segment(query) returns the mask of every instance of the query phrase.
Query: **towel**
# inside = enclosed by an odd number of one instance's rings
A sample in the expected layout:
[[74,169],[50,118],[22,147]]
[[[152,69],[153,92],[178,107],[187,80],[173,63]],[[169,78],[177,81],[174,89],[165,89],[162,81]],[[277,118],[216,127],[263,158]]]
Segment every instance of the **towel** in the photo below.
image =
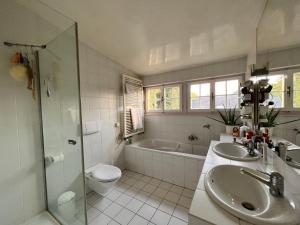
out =
[[131,108],[131,116],[133,128],[133,130],[142,129],[143,127],[143,109],[135,108]]

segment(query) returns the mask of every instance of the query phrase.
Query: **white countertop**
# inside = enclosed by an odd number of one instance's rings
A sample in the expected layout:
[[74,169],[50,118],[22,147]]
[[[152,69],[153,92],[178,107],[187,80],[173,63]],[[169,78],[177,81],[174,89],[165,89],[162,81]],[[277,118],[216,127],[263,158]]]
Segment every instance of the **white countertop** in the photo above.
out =
[[212,149],[215,144],[222,142],[232,142],[232,137],[227,135],[221,135],[220,141],[211,141],[209,149],[207,155],[197,187],[193,199],[189,212],[189,225],[209,225],[213,224],[218,225],[251,225],[250,223],[243,221],[229,213],[220,207],[212,200],[210,198],[206,192],[204,185],[204,181],[206,173],[212,168],[218,165],[226,164],[239,165],[268,172],[274,171],[275,170],[281,173],[285,178],[285,185],[286,189],[295,194],[296,198],[300,200],[300,176],[292,169],[280,159],[275,155],[270,152],[270,159],[267,164],[264,164],[262,159],[256,161],[248,162],[244,162],[226,159],[215,154]]

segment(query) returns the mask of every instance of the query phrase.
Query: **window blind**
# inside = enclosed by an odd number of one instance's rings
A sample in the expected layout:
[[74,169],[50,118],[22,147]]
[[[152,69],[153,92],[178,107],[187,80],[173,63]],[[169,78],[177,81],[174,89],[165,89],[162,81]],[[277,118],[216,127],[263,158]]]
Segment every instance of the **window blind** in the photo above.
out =
[[129,75],[123,75],[123,103],[124,117],[123,122],[124,138],[125,138],[144,132],[144,107],[143,100],[144,102],[143,93],[143,88],[142,81],[136,78],[128,76]]

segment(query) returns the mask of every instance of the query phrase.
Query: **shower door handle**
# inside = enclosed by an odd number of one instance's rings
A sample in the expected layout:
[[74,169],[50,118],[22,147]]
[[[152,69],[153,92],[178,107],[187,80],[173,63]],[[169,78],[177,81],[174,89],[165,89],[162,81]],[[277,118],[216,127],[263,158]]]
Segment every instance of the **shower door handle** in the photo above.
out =
[[72,145],[76,145],[77,142],[75,140],[69,139],[68,142],[68,144]]

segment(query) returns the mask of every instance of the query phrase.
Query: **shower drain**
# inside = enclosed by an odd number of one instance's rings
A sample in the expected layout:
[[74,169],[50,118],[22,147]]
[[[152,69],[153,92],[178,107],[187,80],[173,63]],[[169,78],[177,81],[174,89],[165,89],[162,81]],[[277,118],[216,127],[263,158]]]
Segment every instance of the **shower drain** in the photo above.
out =
[[256,209],[253,204],[252,204],[248,202],[242,202],[241,205],[248,210],[253,211]]

